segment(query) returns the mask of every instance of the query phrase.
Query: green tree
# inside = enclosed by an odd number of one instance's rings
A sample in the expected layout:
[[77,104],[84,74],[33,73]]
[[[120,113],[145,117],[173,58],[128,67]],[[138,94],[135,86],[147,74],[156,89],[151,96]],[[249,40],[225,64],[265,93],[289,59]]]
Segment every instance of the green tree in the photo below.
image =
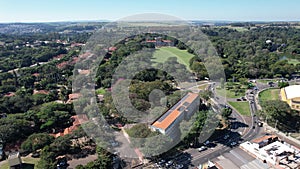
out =
[[49,135],[50,134],[44,133],[36,133],[38,134],[33,134],[31,135],[22,143],[21,148],[26,151],[32,152],[42,148],[47,145],[49,145],[54,141],[54,137]]
[[225,108],[223,108],[222,111],[222,117],[226,118],[227,119],[232,113],[232,109],[229,107]]

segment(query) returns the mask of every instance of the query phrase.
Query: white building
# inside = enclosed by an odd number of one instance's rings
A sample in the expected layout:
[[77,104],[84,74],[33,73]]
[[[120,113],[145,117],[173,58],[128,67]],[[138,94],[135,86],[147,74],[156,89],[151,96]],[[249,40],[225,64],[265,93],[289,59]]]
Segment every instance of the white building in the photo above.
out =
[[157,131],[165,135],[167,135],[171,137],[171,138],[175,138],[177,134],[179,122],[180,123],[183,119],[187,119],[193,115],[195,111],[197,111],[199,107],[200,102],[199,95],[195,93],[189,93],[186,95],[177,103],[171,108],[163,114],[149,126],[152,131]]
[[264,137],[256,139],[251,142],[246,142],[241,144],[240,147],[244,150],[250,154],[276,168],[280,169],[285,168],[298,169],[300,166],[300,150],[293,146],[279,141],[276,141],[269,143],[270,139],[274,138],[274,136],[264,136]]

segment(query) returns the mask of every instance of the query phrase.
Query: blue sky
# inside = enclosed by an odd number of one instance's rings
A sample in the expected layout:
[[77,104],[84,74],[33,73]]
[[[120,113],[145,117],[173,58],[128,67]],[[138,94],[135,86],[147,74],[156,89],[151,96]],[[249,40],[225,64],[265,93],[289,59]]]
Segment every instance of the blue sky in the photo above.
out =
[[172,15],[183,19],[192,20],[219,20],[242,21],[300,21],[300,0],[213,0],[157,0],[80,0],[0,0],[0,22],[37,22],[60,21],[87,20],[116,20],[131,15],[143,13],[160,13]]

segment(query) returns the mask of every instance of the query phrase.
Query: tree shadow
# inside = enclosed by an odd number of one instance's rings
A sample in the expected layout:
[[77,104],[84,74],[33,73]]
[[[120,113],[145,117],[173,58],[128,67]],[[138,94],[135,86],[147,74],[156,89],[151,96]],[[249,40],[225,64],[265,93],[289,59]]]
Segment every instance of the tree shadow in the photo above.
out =
[[231,122],[230,128],[233,129],[243,128],[250,127],[246,124],[238,121],[233,121],[235,122]]
[[22,169],[34,169],[34,164],[24,163],[22,163]]
[[[229,130],[224,131],[225,134],[223,135],[219,135],[221,136],[214,140],[211,140],[218,144],[221,144],[228,147],[232,147],[237,146],[241,141],[242,143],[242,139],[240,133],[233,131]],[[232,145],[232,142],[236,142],[237,143],[236,145]]]

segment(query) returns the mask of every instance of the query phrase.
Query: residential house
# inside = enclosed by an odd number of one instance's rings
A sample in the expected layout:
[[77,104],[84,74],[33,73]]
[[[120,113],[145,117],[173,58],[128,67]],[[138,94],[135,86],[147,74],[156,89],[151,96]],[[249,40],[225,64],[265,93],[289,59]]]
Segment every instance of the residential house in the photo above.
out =
[[155,46],[156,47],[170,46],[174,46],[174,42],[170,40],[165,40],[160,37],[157,37],[153,40],[146,40],[146,43],[153,43]]

